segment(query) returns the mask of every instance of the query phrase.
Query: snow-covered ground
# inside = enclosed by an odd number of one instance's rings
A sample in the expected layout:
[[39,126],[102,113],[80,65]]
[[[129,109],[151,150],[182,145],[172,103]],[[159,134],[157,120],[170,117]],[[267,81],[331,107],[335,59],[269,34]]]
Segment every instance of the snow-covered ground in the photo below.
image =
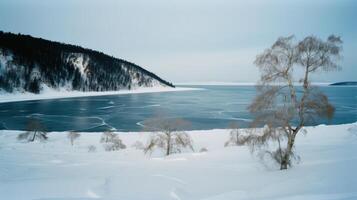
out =
[[118,95],[125,94],[148,93],[165,92],[185,91],[192,90],[202,90],[199,88],[177,87],[176,88],[166,87],[155,87],[139,88],[132,90],[109,91],[101,92],[84,92],[76,91],[56,90],[46,87],[40,94],[36,94],[27,92],[22,93],[18,92],[11,93],[1,92],[0,90],[0,103],[22,101],[35,100],[50,99],[67,98],[93,96]]
[[[142,151],[130,146],[137,141],[145,142],[149,133],[119,133],[121,138],[128,148],[124,150],[112,152],[105,152],[99,140],[101,135],[97,133],[83,133],[72,148],[64,132],[50,132],[48,142],[23,143],[16,140],[16,136],[20,131],[0,131],[0,199],[29,199],[54,200],[87,199],[140,200],[144,199],[159,200],[197,199],[206,200],[230,200],[249,199],[268,200],[272,199],[305,200],[318,200],[357,199],[357,122],[352,124],[327,126],[307,127],[308,135],[298,135],[296,143],[296,151],[302,157],[301,163],[286,171],[280,171],[272,166],[268,167],[260,162],[258,158],[251,156],[247,147],[222,147],[228,138],[229,130],[190,131],[197,151],[204,146],[209,152],[178,154],[166,157],[144,155]],[[96,146],[96,152],[88,152],[88,145]]]

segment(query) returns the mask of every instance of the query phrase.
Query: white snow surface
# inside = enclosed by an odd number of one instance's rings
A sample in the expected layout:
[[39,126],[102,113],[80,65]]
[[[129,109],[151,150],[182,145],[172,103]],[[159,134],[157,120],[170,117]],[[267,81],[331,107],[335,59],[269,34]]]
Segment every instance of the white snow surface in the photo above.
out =
[[8,93],[0,90],[0,103],[11,102],[23,101],[36,100],[48,99],[69,98],[77,97],[96,96],[114,95],[131,94],[145,93],[168,92],[176,92],[180,91],[199,90],[203,90],[199,88],[179,87],[174,88],[170,87],[159,86],[153,87],[144,87],[136,88],[132,90],[106,91],[102,92],[92,92],[70,91],[63,88],[58,90],[50,88],[43,84],[42,86],[42,90],[40,94],[36,94],[27,92],[18,92]]
[[[190,131],[196,152],[189,152],[163,157],[159,154],[150,156],[130,146],[137,141],[145,142],[150,133],[141,132],[119,133],[121,138],[128,148],[123,150],[111,152],[105,152],[100,141],[101,133],[81,133],[81,137],[71,146],[65,132],[50,132],[48,142],[25,143],[17,141],[16,136],[22,131],[0,131],[0,199],[32,200],[81,200],[85,199],[140,200],[183,200],[187,199],[212,200],[245,200],[249,199],[266,200],[278,199],[297,200],[348,200],[357,199],[357,122],[353,124],[307,127],[307,135],[298,135],[296,142],[296,151],[301,157],[302,161],[288,170],[280,171],[277,166],[262,164],[259,159],[251,155],[248,148],[244,146],[223,147],[225,142],[228,138],[229,130]],[[96,152],[88,152],[88,145],[96,146]],[[207,148],[209,152],[197,153],[201,147]]]

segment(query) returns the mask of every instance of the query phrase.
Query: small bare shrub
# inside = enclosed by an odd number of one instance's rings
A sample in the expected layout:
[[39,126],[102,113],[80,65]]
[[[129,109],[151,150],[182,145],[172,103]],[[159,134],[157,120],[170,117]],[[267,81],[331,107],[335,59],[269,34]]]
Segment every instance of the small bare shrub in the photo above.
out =
[[226,142],[224,146],[226,147],[229,146],[239,146],[244,145],[246,139],[245,139],[244,135],[241,134],[241,132],[236,124],[233,124],[232,126],[231,124],[231,128],[229,140]]
[[190,137],[187,133],[183,132],[176,132],[172,133],[168,133],[170,134],[162,133],[155,133],[151,136],[149,141],[144,149],[144,153],[153,152],[155,148],[159,148],[165,150],[165,155],[167,156],[174,153],[181,153],[183,149],[188,148],[192,150],[193,151],[192,141]]
[[118,135],[110,131],[107,131],[103,133],[100,140],[101,143],[106,143],[111,142],[114,138],[118,137],[116,136]]
[[70,141],[71,145],[73,146],[74,145],[74,141],[80,137],[80,134],[75,132],[71,132],[73,131],[69,132],[67,136]]
[[207,152],[208,150],[208,149],[204,147],[199,150],[200,153]]
[[138,141],[137,141],[131,146],[138,150],[143,150],[144,148],[144,144],[142,142]]
[[88,152],[95,152],[96,150],[96,146],[92,145],[89,145],[88,148]]
[[18,140],[25,140],[28,142],[32,142],[36,140],[37,139],[41,141],[44,141],[48,139],[47,133],[44,126],[38,119],[34,118],[30,118],[26,126],[26,132],[19,134],[17,137]]
[[355,136],[357,136],[357,125],[353,125],[352,127],[348,128],[348,131]]
[[165,150],[165,155],[167,156],[174,153],[181,153],[185,149],[189,148],[190,150],[194,151],[192,143],[193,143],[190,137],[187,133],[182,130],[188,126],[188,122],[178,119],[169,119],[155,118],[144,121],[146,128],[150,129],[153,133],[144,149],[144,153],[151,153],[157,148]]
[[125,149],[126,147],[126,146],[119,137],[118,134],[108,131],[102,134],[100,142],[102,143],[106,143],[102,146],[104,146],[105,151],[116,151],[121,149]]
[[115,151],[123,149],[127,148],[126,147],[126,146],[119,137],[116,137],[111,140],[111,141],[106,143],[105,145],[104,143],[104,147],[105,151]]

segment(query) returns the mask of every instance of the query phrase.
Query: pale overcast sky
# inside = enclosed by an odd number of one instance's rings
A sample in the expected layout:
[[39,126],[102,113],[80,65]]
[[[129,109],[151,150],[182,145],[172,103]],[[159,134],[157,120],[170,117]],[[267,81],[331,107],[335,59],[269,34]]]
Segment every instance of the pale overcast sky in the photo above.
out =
[[0,30],[8,32],[21,33],[57,41],[79,45],[97,50],[135,63],[157,74],[168,81],[179,82],[204,82],[209,81],[232,82],[255,82],[258,78],[258,72],[253,63],[256,54],[261,52],[268,47],[280,36],[287,36],[293,34],[299,39],[310,34],[325,38],[332,33],[342,36],[344,42],[344,59],[342,63],[343,71],[332,74],[321,74],[315,77],[314,81],[323,82],[350,80],[357,80],[357,1],[349,0],[321,0],[313,1],[309,0],[291,1],[278,0],[272,1],[206,0],[155,0],[149,1],[125,0],[0,0]]

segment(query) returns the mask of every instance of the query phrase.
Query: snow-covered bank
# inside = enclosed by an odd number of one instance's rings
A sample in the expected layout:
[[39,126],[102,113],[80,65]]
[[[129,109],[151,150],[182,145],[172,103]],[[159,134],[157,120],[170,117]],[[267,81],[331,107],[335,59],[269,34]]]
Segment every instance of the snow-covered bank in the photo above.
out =
[[[261,164],[257,158],[251,156],[247,147],[223,147],[224,143],[228,138],[229,130],[190,131],[197,151],[204,146],[209,152],[176,154],[165,158],[145,156],[142,151],[136,149],[130,146],[137,141],[145,142],[149,133],[119,133],[121,138],[128,148],[124,150],[112,152],[105,152],[99,140],[101,135],[97,133],[83,133],[72,148],[65,133],[53,132],[49,134],[49,142],[24,143],[16,141],[16,136],[20,131],[0,131],[0,199],[62,199],[123,199],[128,200],[135,199],[150,199],[154,200],[179,199],[231,200],[248,199],[282,199],[295,200],[299,199],[318,200],[357,199],[356,187],[357,183],[357,123],[341,125],[308,127],[306,136],[298,135],[296,143],[297,153],[302,157],[301,163],[286,171],[280,171],[275,168],[268,168]],[[97,152],[88,152],[88,145],[96,145]]]
[[203,90],[199,88],[178,87],[174,88],[168,87],[152,87],[150,88],[140,88],[133,90],[108,91],[102,92],[85,92],[75,91],[55,90],[47,89],[39,94],[27,93],[29,92],[23,93],[10,93],[0,92],[0,103],[9,102],[23,101],[48,99],[69,98],[77,97],[96,96],[115,95],[128,94],[149,93],[164,92],[175,92],[180,91],[199,90]]

